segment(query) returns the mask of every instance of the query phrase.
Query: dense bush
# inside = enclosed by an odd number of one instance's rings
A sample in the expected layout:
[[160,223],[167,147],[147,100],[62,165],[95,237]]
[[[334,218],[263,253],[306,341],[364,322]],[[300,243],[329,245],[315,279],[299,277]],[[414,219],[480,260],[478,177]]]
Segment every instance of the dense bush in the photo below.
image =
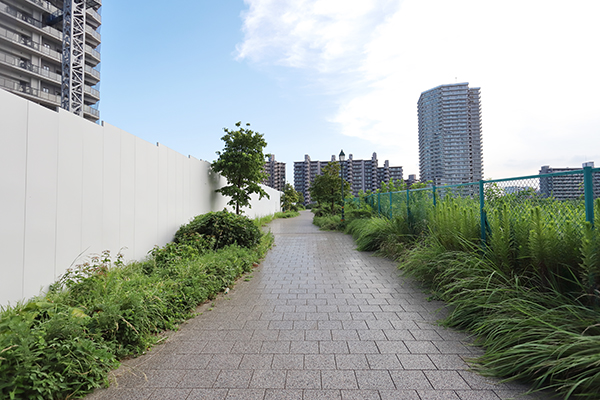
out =
[[242,215],[238,215],[225,211],[211,212],[195,217],[192,221],[185,225],[181,226],[175,235],[175,243],[187,243],[194,234],[204,235],[214,239],[213,249],[218,249],[232,244],[236,244],[242,247],[251,248],[257,245],[260,239],[261,235],[260,229],[247,217]]

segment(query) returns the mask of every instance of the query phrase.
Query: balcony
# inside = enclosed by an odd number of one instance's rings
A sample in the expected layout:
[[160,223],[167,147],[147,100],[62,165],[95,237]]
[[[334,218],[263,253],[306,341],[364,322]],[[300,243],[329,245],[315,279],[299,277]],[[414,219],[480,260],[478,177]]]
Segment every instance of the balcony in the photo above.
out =
[[42,22],[22,13],[19,11],[9,6],[4,6],[0,5],[0,15],[4,14],[11,17],[22,26],[28,29],[32,28],[36,31],[41,34],[46,34],[51,36],[58,40],[58,41],[62,41],[62,32],[56,29],[49,26],[45,26]]
[[100,71],[97,70],[93,68],[88,65],[85,65],[85,77],[87,81],[93,82],[92,86],[99,82],[100,80]]
[[57,11],[59,9],[58,8],[51,4],[49,1],[45,0],[25,0],[28,1],[26,2],[35,6],[39,9],[43,11],[47,12],[51,14]]
[[40,90],[32,87],[28,84],[21,84],[17,82],[11,80],[0,78],[0,87],[4,88],[9,91],[17,93],[23,97],[33,101],[44,105],[56,107],[60,106],[61,100],[60,96],[54,95]]
[[93,9],[91,8],[87,8],[86,10],[87,14],[86,17],[86,21],[90,23],[94,28],[98,28],[101,25],[102,19],[101,15]]
[[36,65],[34,65],[28,60],[22,60],[4,53],[0,53],[0,64],[4,64],[18,69],[19,72],[25,72],[34,77],[39,78],[41,77],[51,82],[60,86],[62,81],[62,77],[55,73],[45,69],[43,69]]
[[35,42],[28,38],[8,31],[5,29],[0,27],[0,40],[4,39],[5,40],[20,47],[26,47],[30,50],[32,50],[39,55],[44,55],[50,58],[59,63],[61,62],[61,54],[58,52],[48,47],[42,46],[39,43]]
[[96,109],[86,105],[85,104],[83,108],[84,110],[84,116],[85,118],[93,121],[97,121],[99,118],[99,110]]
[[101,37],[100,33],[95,30],[90,26],[86,25],[85,29],[86,37],[86,42],[88,42],[92,43],[94,47],[97,47],[101,42]]
[[96,66],[99,62],[100,64],[101,58],[100,53],[89,45],[86,45],[85,48],[86,60],[89,61],[94,61],[93,66]]
[[86,96],[87,97],[92,99],[91,103],[95,103],[99,101],[100,99],[100,93],[98,90],[87,85],[84,85],[84,92]]

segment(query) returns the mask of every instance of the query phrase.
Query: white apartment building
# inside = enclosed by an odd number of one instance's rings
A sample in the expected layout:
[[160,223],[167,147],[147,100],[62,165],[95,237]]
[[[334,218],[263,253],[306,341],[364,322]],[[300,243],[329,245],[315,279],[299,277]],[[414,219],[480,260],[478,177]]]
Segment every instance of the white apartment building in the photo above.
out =
[[[350,184],[354,196],[357,196],[361,190],[365,192],[374,191],[380,188],[382,182],[389,183],[390,180],[397,181],[403,181],[403,168],[400,166],[389,166],[389,161],[385,159],[383,168],[378,166],[377,154],[373,152],[372,159],[354,159],[352,154],[348,154],[348,159],[344,161],[341,170],[344,180]],[[312,161],[309,155],[305,155],[304,161],[300,161],[294,162],[294,187],[296,191],[303,193],[306,205],[312,202],[309,190],[316,176],[321,174],[321,169],[330,162],[336,162],[336,156],[332,155],[330,161]]]
[[467,83],[442,85],[424,92],[420,96],[418,103],[420,178],[422,182],[431,181],[435,185],[449,185],[474,182],[483,179],[483,165],[481,119],[480,88],[469,88]]
[[0,0],[0,88],[16,94],[51,109],[56,110],[61,107],[94,122],[99,121],[98,103],[101,97],[98,88],[100,80],[99,66],[101,37],[99,30],[101,23],[100,9],[102,4],[100,0]]

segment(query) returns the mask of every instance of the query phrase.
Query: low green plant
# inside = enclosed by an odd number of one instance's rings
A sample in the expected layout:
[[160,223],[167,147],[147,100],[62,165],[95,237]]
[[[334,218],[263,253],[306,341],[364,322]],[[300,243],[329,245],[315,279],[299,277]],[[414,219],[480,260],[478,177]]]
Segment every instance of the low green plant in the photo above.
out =
[[322,215],[318,216],[316,214],[313,220],[313,224],[314,224],[323,230],[342,230],[343,228],[344,224],[341,220],[341,216],[337,215]]
[[257,244],[261,236],[260,229],[248,217],[235,214],[224,210],[217,212],[210,212],[196,217],[186,225],[181,226],[175,235],[174,241],[177,243],[187,243],[192,235],[197,234],[210,237],[214,239],[214,244],[213,249],[218,249],[233,244],[237,244],[242,247],[251,248]]

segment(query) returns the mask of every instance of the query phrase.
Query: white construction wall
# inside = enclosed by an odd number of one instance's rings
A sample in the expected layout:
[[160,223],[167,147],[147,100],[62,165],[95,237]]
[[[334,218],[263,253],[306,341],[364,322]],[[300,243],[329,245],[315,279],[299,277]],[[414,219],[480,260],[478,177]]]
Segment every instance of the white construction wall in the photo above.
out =
[[[37,295],[72,265],[83,262],[87,256],[109,250],[113,256],[121,250],[127,260],[141,260],[155,245],[162,246],[171,240],[178,227],[197,215],[226,208],[227,199],[213,191],[226,183],[224,178],[211,172],[210,163],[182,155],[160,144],[154,145],[106,123],[101,126],[62,110],[57,113],[0,89],[0,306]],[[252,208],[244,211],[251,217],[268,215],[280,211],[280,192],[264,186],[271,199],[253,197]]]

